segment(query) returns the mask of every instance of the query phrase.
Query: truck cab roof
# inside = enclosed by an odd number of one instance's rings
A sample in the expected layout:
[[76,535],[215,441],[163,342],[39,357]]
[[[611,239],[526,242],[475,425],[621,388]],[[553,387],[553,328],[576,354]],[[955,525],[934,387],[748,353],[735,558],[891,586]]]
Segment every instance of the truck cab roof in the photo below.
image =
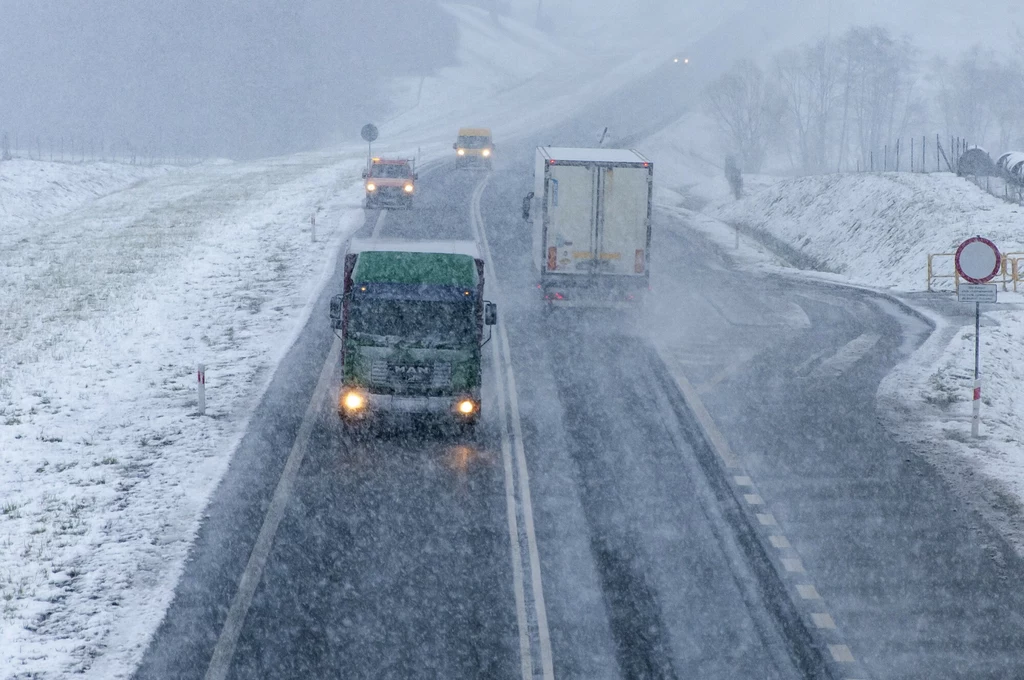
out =
[[538,153],[546,159],[555,163],[593,163],[649,165],[651,161],[634,149],[593,148],[555,147],[538,147]]
[[404,284],[418,286],[456,286],[474,290],[479,281],[476,259],[458,247],[442,248],[443,252],[437,252],[436,248],[421,250],[411,247],[402,250],[378,249],[395,247],[377,243],[374,248],[360,251],[351,276],[354,284],[384,283],[389,284]]
[[459,128],[458,133],[458,137],[491,137],[491,130],[487,128],[470,128]]

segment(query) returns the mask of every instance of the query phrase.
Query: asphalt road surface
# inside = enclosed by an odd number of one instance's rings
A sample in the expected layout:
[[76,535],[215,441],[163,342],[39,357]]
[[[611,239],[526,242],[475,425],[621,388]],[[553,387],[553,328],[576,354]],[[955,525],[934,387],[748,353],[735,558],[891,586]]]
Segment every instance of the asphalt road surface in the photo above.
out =
[[137,678],[868,678],[1004,678],[1024,675],[1024,564],[914,453],[897,444],[879,423],[874,397],[881,379],[929,334],[929,326],[897,302],[867,293],[803,279],[743,271],[672,212],[655,212],[651,291],[646,309],[632,313],[544,313],[531,269],[529,227],[520,217],[521,198],[531,187],[534,143],[583,144],[599,120],[628,120],[628,111],[610,102],[536,140],[500,142],[494,172],[456,171],[450,162],[422,171],[414,210],[371,212],[359,237],[478,240],[488,256],[487,297],[499,304],[499,324],[485,350],[484,423],[475,441],[405,429],[374,440],[344,437],[335,414],[338,350],[327,320],[328,298],[340,289],[340,270],[325,289],[305,329],[279,369],[208,511],[169,612],[138,670]]

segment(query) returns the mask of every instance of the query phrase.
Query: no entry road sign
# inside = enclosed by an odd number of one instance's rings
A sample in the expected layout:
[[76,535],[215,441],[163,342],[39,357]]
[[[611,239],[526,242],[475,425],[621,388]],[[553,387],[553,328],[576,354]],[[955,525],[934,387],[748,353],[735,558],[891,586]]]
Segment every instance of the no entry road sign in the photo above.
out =
[[1001,256],[998,249],[994,243],[988,239],[978,236],[965,240],[958,248],[955,255],[955,266],[960,277],[973,284],[979,284],[986,283],[996,276],[1000,268]]

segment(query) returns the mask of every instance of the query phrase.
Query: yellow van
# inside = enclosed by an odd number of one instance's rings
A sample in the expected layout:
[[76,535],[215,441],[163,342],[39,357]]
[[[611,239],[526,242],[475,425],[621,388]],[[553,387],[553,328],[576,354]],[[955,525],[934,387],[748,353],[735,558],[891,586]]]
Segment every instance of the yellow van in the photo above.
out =
[[490,169],[493,155],[494,146],[489,128],[459,128],[457,141],[453,144],[453,148],[456,152],[456,168],[474,165],[482,165]]

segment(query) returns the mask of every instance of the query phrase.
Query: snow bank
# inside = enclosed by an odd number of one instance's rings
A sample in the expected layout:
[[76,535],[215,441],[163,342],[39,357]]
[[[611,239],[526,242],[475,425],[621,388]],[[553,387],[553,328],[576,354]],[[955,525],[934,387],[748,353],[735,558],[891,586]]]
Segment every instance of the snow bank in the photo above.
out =
[[170,169],[163,166],[157,167],[139,166],[116,163],[60,163],[18,159],[0,162],[0,223],[7,225],[29,221],[42,221],[54,215],[66,212],[98,198],[127,188],[139,181],[165,173]]
[[[206,501],[222,475],[249,416],[323,280],[327,256],[360,221],[359,153],[346,157],[312,155],[250,164],[220,164],[164,173],[143,183],[120,167],[74,168],[75,179],[53,180],[69,168],[22,165],[20,174],[0,165],[22,198],[0,232],[0,511],[0,676],[62,677],[74,671],[105,678],[127,676],[168,604]],[[209,418],[195,416],[194,369],[200,359],[208,364]],[[309,215],[322,206],[315,244],[310,240]]]
[[[1024,209],[998,200],[967,181],[947,173],[931,174],[894,173],[880,174],[864,173],[805,177],[781,181],[751,192],[739,202],[721,198],[706,209],[719,220],[762,231],[822,266],[824,270],[843,275],[853,282],[898,291],[925,291],[928,253],[952,253],[965,238],[981,233],[993,239],[1003,252],[1024,253]],[[935,263],[940,273],[952,274],[952,259],[948,257]],[[951,279],[942,284],[951,287]]]

